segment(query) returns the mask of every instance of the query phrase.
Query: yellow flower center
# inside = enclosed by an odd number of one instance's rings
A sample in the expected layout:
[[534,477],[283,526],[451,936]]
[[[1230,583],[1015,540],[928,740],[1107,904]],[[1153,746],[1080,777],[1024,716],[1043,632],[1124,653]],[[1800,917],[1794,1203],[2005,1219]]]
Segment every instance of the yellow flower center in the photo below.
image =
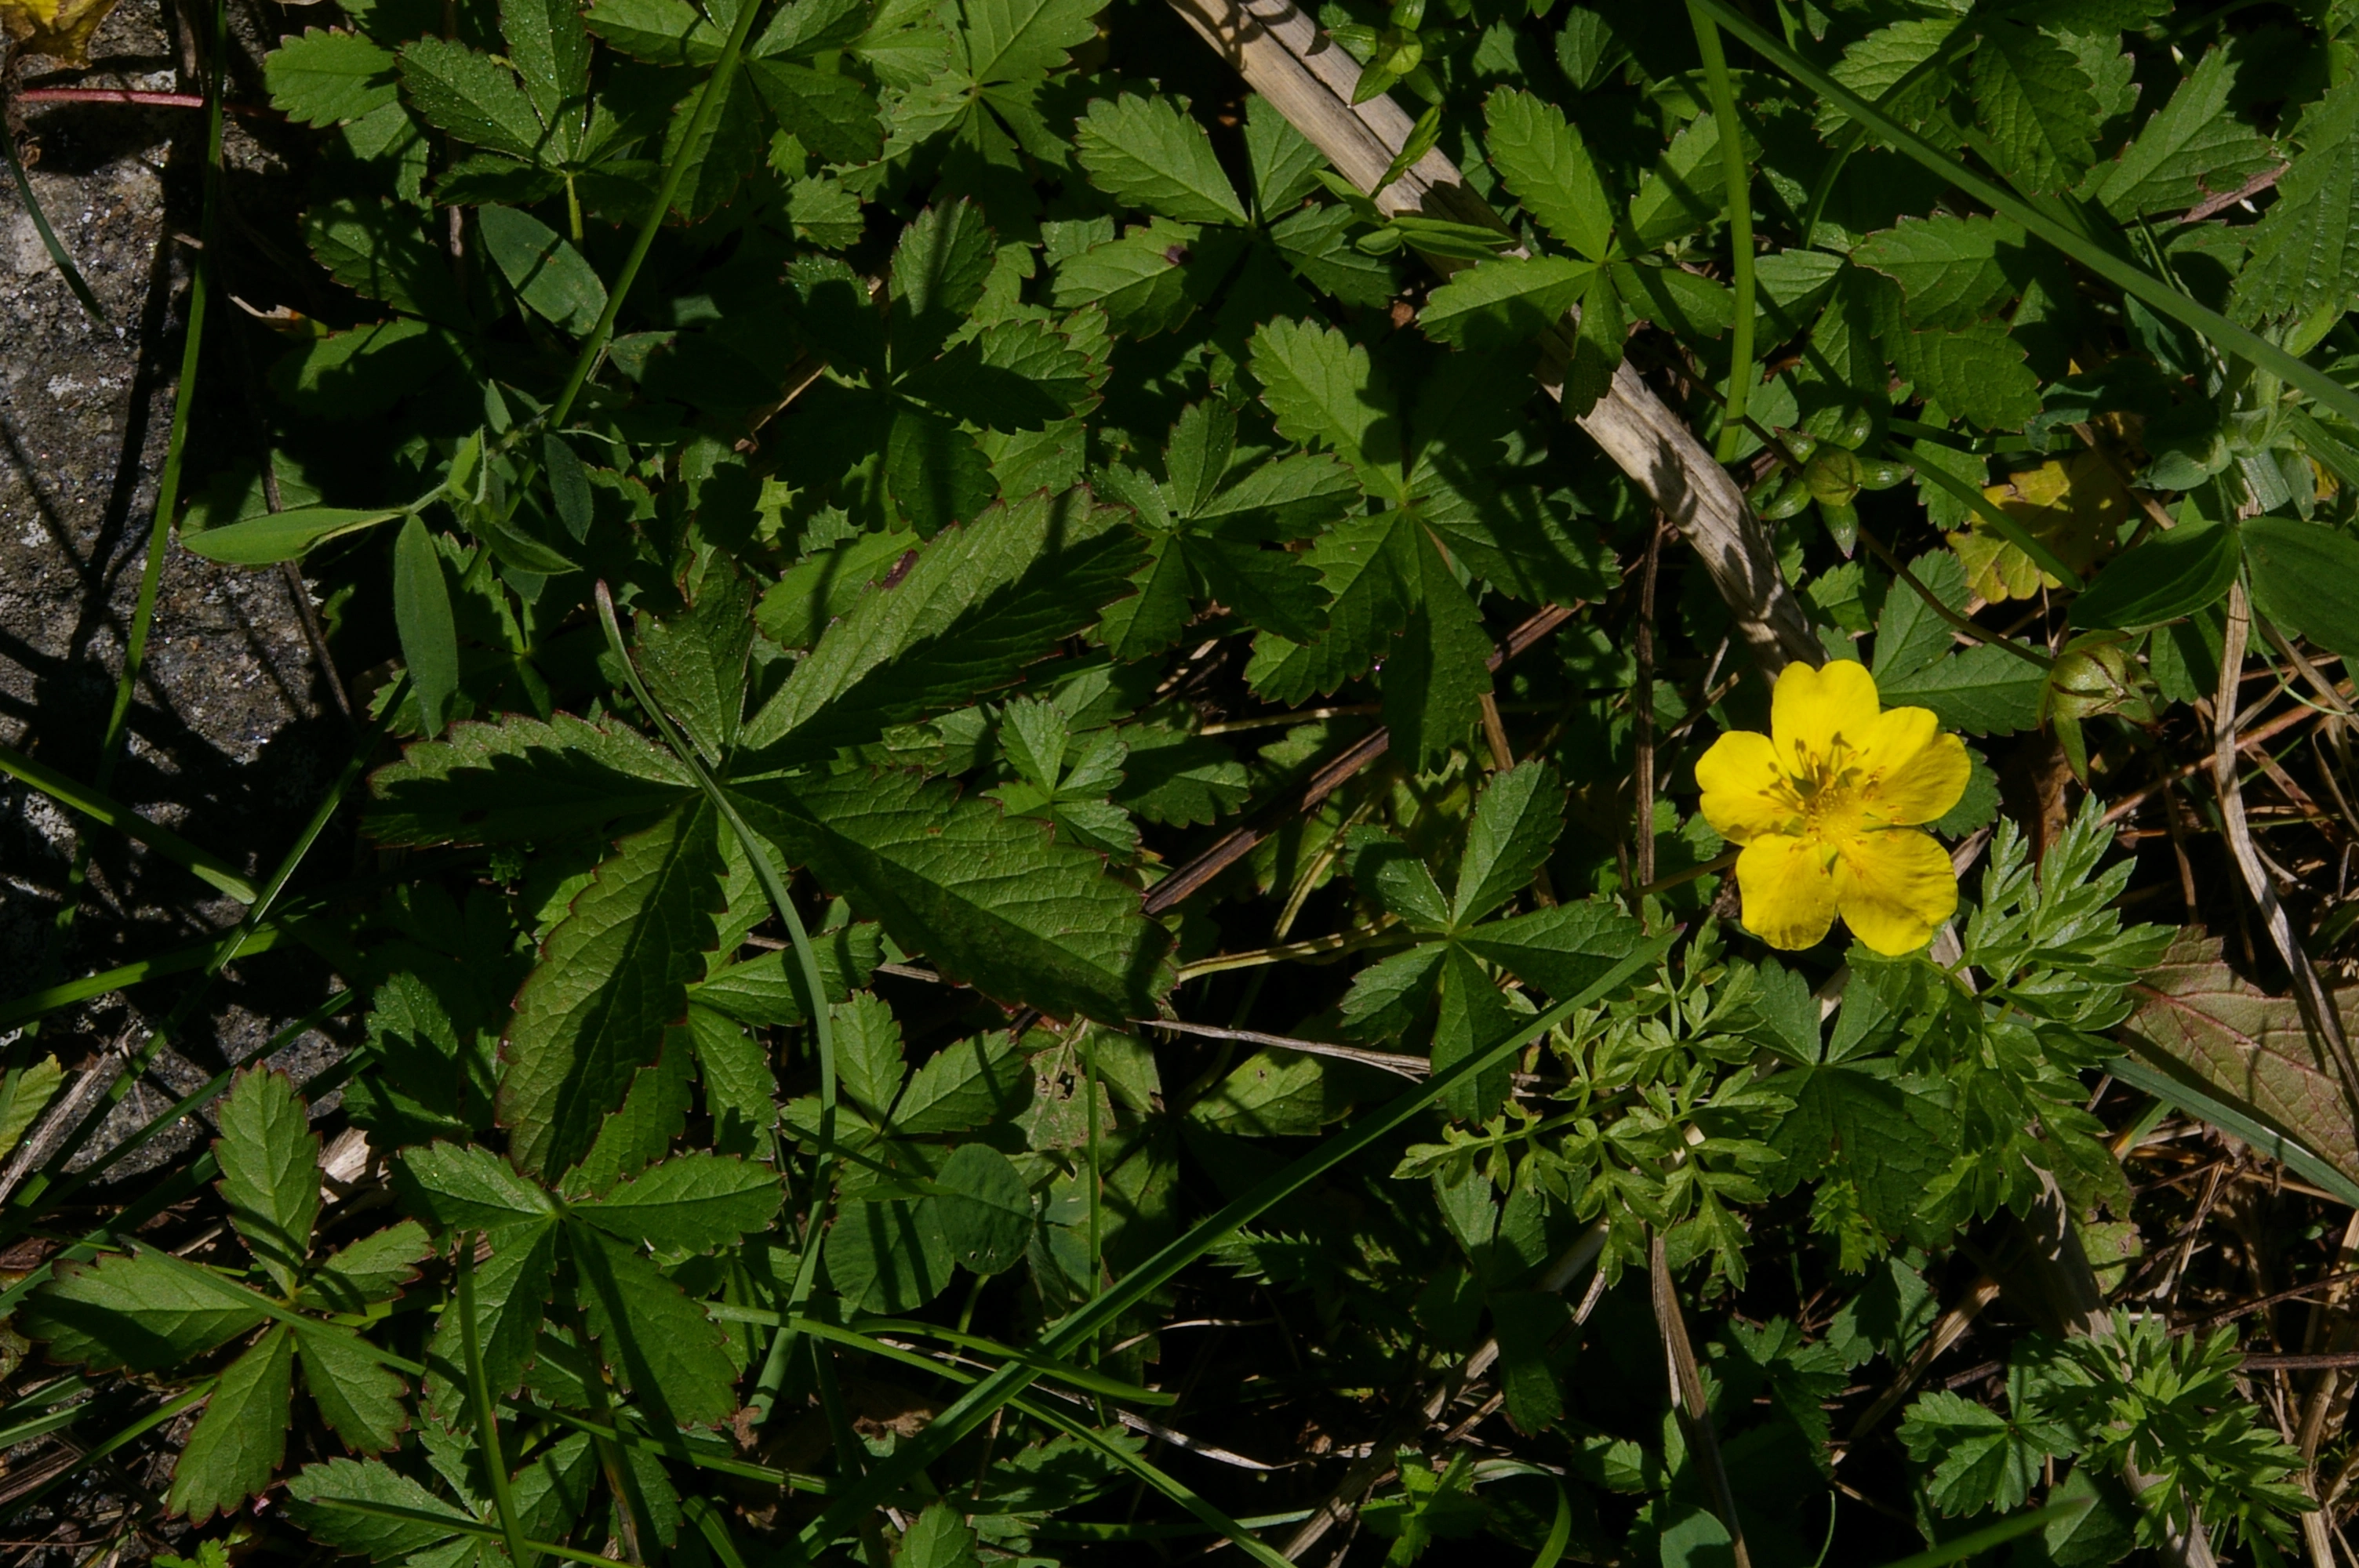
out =
[[1870,828],[1870,809],[1876,795],[1877,777],[1868,771],[1857,751],[1838,732],[1824,754],[1813,754],[1800,740],[1792,743],[1792,761],[1775,793],[1791,818],[1786,832],[1830,850],[1853,840]]

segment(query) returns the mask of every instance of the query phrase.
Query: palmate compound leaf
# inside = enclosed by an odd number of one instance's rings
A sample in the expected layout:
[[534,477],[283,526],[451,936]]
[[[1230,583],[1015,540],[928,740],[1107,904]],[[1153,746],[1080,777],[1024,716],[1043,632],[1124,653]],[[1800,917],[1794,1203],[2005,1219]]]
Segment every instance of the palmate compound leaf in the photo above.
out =
[[622,841],[550,935],[538,965],[520,989],[503,1053],[505,1068],[496,1098],[501,1121],[511,1130],[511,1153],[523,1170],[553,1173],[568,1169],[587,1152],[606,1113],[621,1102],[634,1073],[657,1058],[667,1027],[685,1017],[687,988],[702,972],[701,956],[716,943],[723,864],[716,815],[700,800]]
[[1069,49],[1093,38],[1102,0],[968,0],[961,8],[964,18],[963,38],[966,72],[974,84],[1022,83],[1043,76],[1064,63]]
[[549,721],[522,717],[454,726],[445,739],[417,743],[371,778],[375,805],[364,819],[364,830],[380,844],[405,846],[555,838],[617,818],[667,811],[695,790],[694,778],[679,762],[640,734],[612,720],[596,725],[560,713]]
[[[2313,1045],[2294,999],[2267,995],[2241,979],[2224,963],[2220,940],[2183,932],[2158,963],[2144,973],[2129,990],[2135,1008],[2123,1032],[2134,1053],[2265,1122],[2284,1130],[2345,1174],[2359,1181],[2359,1141],[2354,1141],[2348,1107],[2332,1065]],[[2347,1028],[2359,1027],[2359,1002],[2346,990],[2334,999]]]
[[1095,101],[1075,126],[1076,156],[1096,187],[1123,202],[1181,222],[1244,226],[1249,220],[1201,125],[1169,97],[1146,97],[1125,93],[1114,101]]
[[240,1074],[220,1106],[215,1153],[223,1173],[218,1186],[234,1226],[257,1261],[283,1294],[291,1292],[310,1249],[312,1228],[320,1209],[319,1137],[310,1130],[307,1108],[285,1074],[251,1068]]
[[284,1455],[295,1353],[293,1329],[277,1324],[224,1370],[176,1463],[166,1507],[199,1524],[216,1512],[227,1514],[269,1485]]
[[1311,642],[1297,643],[1266,632],[1257,636],[1246,676],[1253,689],[1277,704],[1292,706],[1333,691],[1344,682],[1364,673],[1410,616],[1419,565],[1414,551],[1420,546],[1414,513],[1397,510],[1368,517],[1347,519],[1322,534],[1304,557],[1319,573],[1330,600],[1327,629]]
[[1005,816],[994,802],[960,797],[952,787],[903,773],[873,773],[858,769],[830,777],[759,782],[741,788],[735,797],[755,828],[864,916],[874,917],[905,951],[922,952],[938,969],[1003,1000],[1026,1002],[1054,1017],[1087,1016],[1111,1022],[1152,1014],[1170,980],[1162,959],[1169,938],[1139,912],[1136,892],[1106,875],[1103,856],[1053,841],[1045,824]]
[[943,529],[897,583],[866,591],[744,728],[741,742],[760,766],[813,758],[873,739],[887,726],[969,705],[1096,620],[1103,606],[1127,590],[1129,577],[1144,558],[1143,544],[1120,508],[1095,505],[1084,491],[995,504],[969,524]]
[[777,1174],[765,1166],[732,1157],[690,1152],[658,1163],[600,1196],[574,1200],[571,1211],[593,1227],[625,1240],[692,1251],[712,1251],[766,1227],[784,1200]]

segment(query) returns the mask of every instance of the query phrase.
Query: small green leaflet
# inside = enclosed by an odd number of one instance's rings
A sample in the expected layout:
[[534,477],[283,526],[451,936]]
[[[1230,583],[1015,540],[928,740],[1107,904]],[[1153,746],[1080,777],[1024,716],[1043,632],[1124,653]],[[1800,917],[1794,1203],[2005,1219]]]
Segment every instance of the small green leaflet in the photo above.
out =
[[2354,270],[2359,270],[2359,81],[2344,81],[2306,111],[2297,131],[2304,148],[2278,184],[2274,202],[2250,232],[2254,256],[2237,280],[2233,301],[2238,317],[2307,316],[2329,304],[2348,302]]
[[2089,80],[2069,49],[2051,37],[2020,24],[2001,21],[1989,27],[1971,67],[1972,93],[1980,123],[1989,134],[2004,168],[2027,189],[2038,192],[2058,191],[2071,184],[2091,163],[2099,112]]
[[1113,101],[1094,102],[1075,127],[1076,157],[1097,187],[1124,202],[1181,222],[1245,226],[1249,220],[1201,125],[1179,102],[1125,94]]
[[299,124],[321,127],[349,122],[398,102],[395,55],[364,38],[314,27],[286,40],[264,59],[265,75],[272,106]]
[[594,271],[571,244],[532,216],[507,207],[485,206],[478,211],[478,223],[492,259],[527,306],[562,330],[578,337],[588,333],[606,305],[606,292]]
[[1535,338],[1557,325],[1595,276],[1594,267],[1557,257],[1498,257],[1475,264],[1434,290],[1418,318],[1428,335],[1453,346],[1479,351],[1508,348]]
[[182,546],[205,558],[234,565],[263,565],[296,559],[329,540],[406,515],[404,509],[365,510],[305,505],[191,533],[181,534]]
[[459,659],[454,620],[438,545],[421,519],[414,514],[408,516],[396,540],[393,581],[395,623],[418,702],[422,730],[430,737],[441,729],[446,708],[460,686]]
[[2229,95],[2234,76],[2229,49],[2216,45],[2208,49],[2162,109],[2153,114],[2107,172],[2096,198],[2113,215],[2123,219],[2191,209],[2208,198],[2234,191],[2277,161],[2276,150],[2268,139],[2238,119],[2229,109]]
[[1492,161],[1519,202],[1556,238],[1593,263],[1605,261],[1612,251],[1613,209],[1583,143],[1559,108],[1521,89],[1501,88],[1485,102],[1486,144]]
[[1911,324],[1922,328],[1957,328],[1974,322],[2013,290],[2000,260],[2002,252],[2019,252],[2027,241],[2021,229],[2006,220],[1981,217],[1941,216],[1905,220],[1896,227],[1869,235],[1853,251],[1853,260],[1897,280],[1906,297],[1906,314]]

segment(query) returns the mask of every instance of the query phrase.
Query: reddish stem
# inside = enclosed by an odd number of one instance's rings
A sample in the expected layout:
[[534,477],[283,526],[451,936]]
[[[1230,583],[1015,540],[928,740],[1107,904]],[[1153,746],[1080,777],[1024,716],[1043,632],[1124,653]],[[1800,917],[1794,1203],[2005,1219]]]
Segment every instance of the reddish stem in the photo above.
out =
[[[57,87],[23,89],[13,95],[16,102],[25,103],[79,103],[199,110],[206,106],[203,96],[196,94],[103,88]],[[277,117],[277,112],[259,105],[227,103],[228,113],[248,117]]]

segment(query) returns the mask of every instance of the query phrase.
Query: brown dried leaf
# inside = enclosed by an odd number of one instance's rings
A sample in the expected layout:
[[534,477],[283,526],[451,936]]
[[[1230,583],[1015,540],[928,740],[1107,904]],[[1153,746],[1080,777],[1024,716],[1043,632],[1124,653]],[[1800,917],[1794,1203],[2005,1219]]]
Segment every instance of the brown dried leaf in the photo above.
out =
[[[2359,1139],[2354,1139],[2349,1106],[2330,1064],[2313,1046],[2294,1000],[2269,996],[2241,979],[2222,960],[2219,940],[2183,933],[2156,967],[2130,989],[2137,1005],[2125,1025],[2133,1048],[2167,1067],[2192,1076],[2213,1095],[2287,1130],[2342,1173],[2359,1181]],[[2359,1026],[2359,992],[2344,991],[2336,998],[2347,1027]]]

